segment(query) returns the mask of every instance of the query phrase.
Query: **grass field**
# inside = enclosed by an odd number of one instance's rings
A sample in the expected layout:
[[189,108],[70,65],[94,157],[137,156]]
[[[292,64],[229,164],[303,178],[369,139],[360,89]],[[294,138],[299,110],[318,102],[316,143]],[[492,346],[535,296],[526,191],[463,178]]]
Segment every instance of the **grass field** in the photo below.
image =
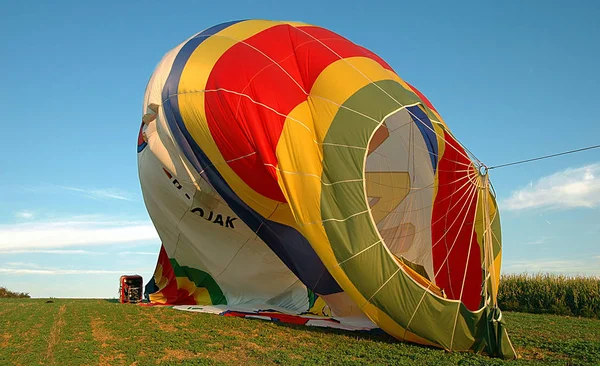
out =
[[517,361],[504,361],[470,353],[449,353],[441,350],[399,342],[384,334],[357,333],[282,324],[263,321],[184,312],[167,308],[124,305],[105,300],[84,300],[54,299],[52,304],[40,299],[0,299],[0,365],[84,365],[227,364],[259,365],[282,364],[286,365],[299,364],[464,365],[532,365],[542,364],[565,365],[600,365],[600,320],[560,316],[517,313],[505,313],[513,343],[522,356]]

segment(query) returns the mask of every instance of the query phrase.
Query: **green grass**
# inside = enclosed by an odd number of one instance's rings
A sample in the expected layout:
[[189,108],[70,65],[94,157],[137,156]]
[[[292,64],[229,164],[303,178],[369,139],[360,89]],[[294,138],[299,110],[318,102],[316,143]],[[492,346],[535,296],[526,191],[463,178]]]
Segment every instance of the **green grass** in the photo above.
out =
[[534,313],[566,315],[600,318],[600,277],[571,277],[562,275],[544,274],[531,275],[523,274],[503,275],[500,282],[498,302],[501,309],[508,311],[514,311]]
[[600,320],[548,315],[505,313],[513,343],[522,357],[515,361],[504,361],[470,353],[449,353],[443,350],[399,342],[384,334],[370,334],[273,323],[264,321],[185,312],[161,307],[146,307],[121,304],[104,300],[84,300],[54,299],[52,304],[40,299],[0,299],[0,365],[116,365],[235,364],[252,365],[337,364],[360,365],[364,364],[437,365],[600,365]]

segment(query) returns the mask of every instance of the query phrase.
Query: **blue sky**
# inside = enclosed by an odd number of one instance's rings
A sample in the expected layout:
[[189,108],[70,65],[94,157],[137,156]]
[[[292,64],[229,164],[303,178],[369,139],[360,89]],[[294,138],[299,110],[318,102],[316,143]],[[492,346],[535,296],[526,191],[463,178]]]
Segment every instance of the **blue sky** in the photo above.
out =
[[[2,109],[0,149],[0,285],[39,296],[116,297],[120,273],[138,273],[149,279],[153,271],[160,243],[144,207],[137,174],[136,145],[145,84],[163,54],[194,33],[223,21],[251,18],[303,21],[329,28],[381,55],[402,77],[428,95],[458,138],[486,164],[493,165],[599,143],[600,119],[596,110],[600,99],[598,60],[600,56],[600,2],[492,1],[439,2],[307,1],[284,4],[278,1],[176,2],[6,2],[0,15],[0,97]],[[492,171],[492,178],[500,203],[504,241],[504,272],[555,272],[600,275],[600,149],[583,153]]]

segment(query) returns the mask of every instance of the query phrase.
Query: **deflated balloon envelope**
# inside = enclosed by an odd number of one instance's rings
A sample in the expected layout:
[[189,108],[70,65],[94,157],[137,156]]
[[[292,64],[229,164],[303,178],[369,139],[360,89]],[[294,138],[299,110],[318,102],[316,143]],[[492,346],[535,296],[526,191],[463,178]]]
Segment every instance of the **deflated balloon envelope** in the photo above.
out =
[[499,214],[487,175],[480,174],[480,165],[457,140],[431,103],[414,87],[401,79],[386,62],[374,53],[324,28],[301,23],[249,20],[220,24],[199,32],[166,54],[155,70],[146,89],[138,147],[139,174],[146,207],[163,242],[153,280],[147,286],[151,303],[205,305],[210,311],[234,314],[268,314],[272,318],[305,324],[360,329],[379,327],[398,338],[453,350],[474,350],[504,357],[515,357],[496,303],[501,259],[501,240]]

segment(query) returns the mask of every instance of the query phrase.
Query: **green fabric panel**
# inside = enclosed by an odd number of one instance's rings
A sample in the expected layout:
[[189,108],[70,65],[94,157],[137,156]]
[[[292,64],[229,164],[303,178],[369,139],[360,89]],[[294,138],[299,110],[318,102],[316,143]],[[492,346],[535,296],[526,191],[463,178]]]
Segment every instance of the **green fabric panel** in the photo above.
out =
[[[348,182],[332,185],[322,185],[321,205],[323,224],[338,262],[344,262],[341,267],[363,296],[405,328],[410,321],[410,330],[414,333],[448,348],[482,350],[494,352],[505,346],[506,341],[502,340],[499,333],[497,337],[490,337],[491,329],[497,322],[484,315],[484,311],[473,313],[458,302],[440,298],[426,291],[401,270],[395,259],[387,252],[382,243],[372,245],[380,239],[369,213],[350,216],[366,210],[368,206],[365,201],[363,181],[358,184]],[[364,147],[364,150],[323,145],[323,181],[328,183],[351,179],[363,178],[364,159],[370,136],[378,125],[366,115],[378,121],[402,106],[395,101],[400,101],[404,105],[410,105],[419,101],[418,97],[394,81],[388,80],[370,84],[359,90],[343,104],[345,108],[339,109],[323,142]],[[345,220],[341,221],[327,220],[333,218]],[[429,112],[430,119],[436,119]],[[364,250],[360,255],[352,256]]]
[[[399,272],[392,284],[392,281],[378,292],[371,302],[405,327],[410,320],[409,330],[427,339],[433,340],[448,349],[468,349],[472,347],[478,335],[485,327],[485,320],[480,313],[472,313],[463,305],[455,301],[450,301],[436,296],[426,291],[403,272]],[[456,329],[452,338],[455,320],[456,320]]]
[[[394,279],[389,280],[397,272],[399,267],[395,262],[381,259],[386,258],[390,258],[383,243],[378,243],[360,254],[341,264],[342,269],[348,274],[351,280],[360,290],[363,295],[367,300],[378,293],[385,283],[389,283],[394,281]],[[378,267],[373,266],[374,263],[379,263]],[[357,304],[361,306],[364,304]]]
[[211,299],[212,305],[224,305],[228,303],[222,291],[214,279],[207,273],[198,269],[193,268],[186,266],[180,266],[174,258],[169,258],[176,277],[186,277],[191,281],[199,288],[206,288]]
[[330,164],[329,166],[325,167],[322,176],[323,182],[327,184],[334,183],[345,180],[363,179],[363,174],[362,169],[365,152],[365,150],[348,148],[341,148],[338,146],[323,145],[323,154],[331,161],[343,161],[343,164]]
[[[334,219],[341,220],[355,214],[369,209],[364,197],[363,184],[362,180],[357,182],[346,182],[330,186],[322,186],[321,199],[335,204],[321,207],[321,213],[323,220]],[[348,201],[353,204],[347,204]],[[364,215],[368,216],[368,212]]]
[[493,199],[493,203],[496,210],[496,214],[491,224],[492,232],[493,233],[492,240],[493,257],[495,258],[498,256],[502,246],[502,237],[501,230],[500,215],[497,204],[495,199]]
[[311,289],[307,288],[308,302],[309,302],[308,307],[308,309],[311,309],[314,305],[316,301],[317,297],[316,295]]
[[[370,215],[368,212],[348,219],[342,222],[336,221],[325,221],[323,224],[328,236],[333,235],[336,239],[336,245],[331,247],[339,263],[348,259],[357,253],[380,240],[374,227],[370,221]],[[360,245],[361,250],[355,250]],[[355,279],[361,281],[360,277]]]

